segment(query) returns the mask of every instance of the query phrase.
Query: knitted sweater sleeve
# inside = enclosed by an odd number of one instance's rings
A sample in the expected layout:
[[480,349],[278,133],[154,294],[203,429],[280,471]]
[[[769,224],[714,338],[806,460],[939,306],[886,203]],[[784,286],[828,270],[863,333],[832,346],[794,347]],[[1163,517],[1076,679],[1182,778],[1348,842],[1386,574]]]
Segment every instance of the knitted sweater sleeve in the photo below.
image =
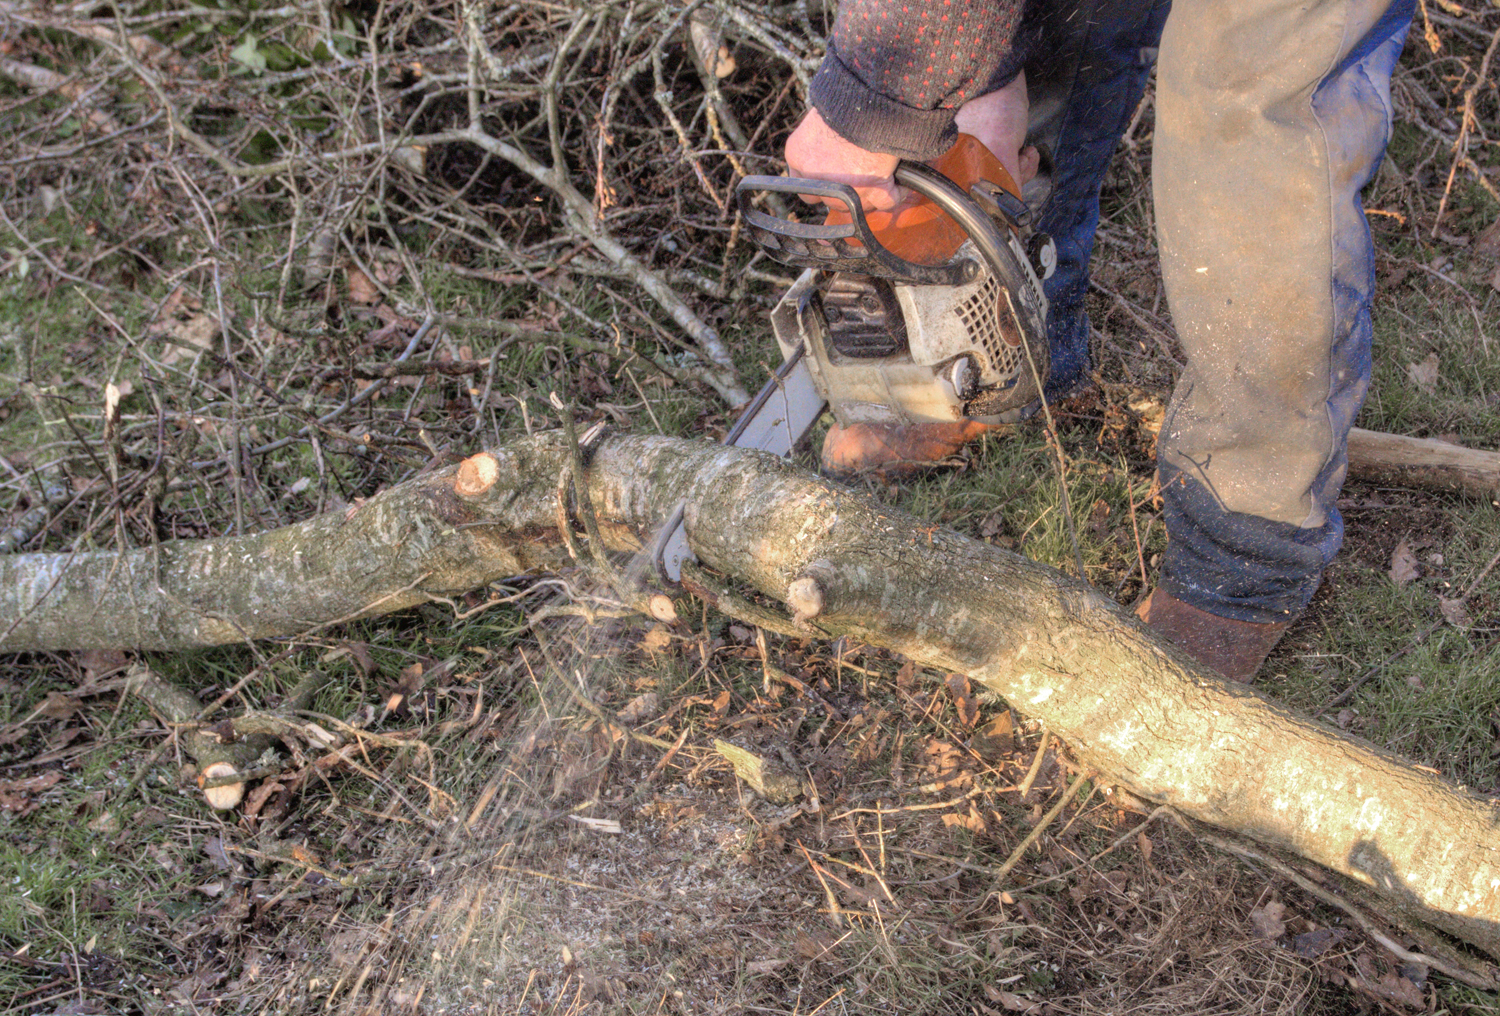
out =
[[931,159],[950,147],[956,133],[952,121],[957,108],[968,99],[1003,86],[1018,75],[1026,56],[1020,28],[1025,0],[841,0],[825,58],[812,82],[810,102],[837,133],[860,147],[914,159]]

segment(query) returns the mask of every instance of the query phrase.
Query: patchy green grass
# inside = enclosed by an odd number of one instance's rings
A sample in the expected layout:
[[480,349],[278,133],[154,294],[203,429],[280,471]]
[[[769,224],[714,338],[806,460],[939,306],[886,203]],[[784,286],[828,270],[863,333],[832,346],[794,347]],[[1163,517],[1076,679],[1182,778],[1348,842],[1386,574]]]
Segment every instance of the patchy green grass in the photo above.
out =
[[[297,724],[337,733],[340,749],[289,737],[238,811],[210,810],[179,738],[94,657],[35,654],[0,662],[0,1009],[26,1013],[86,1000],[126,1013],[364,1011],[539,1013],[994,1013],[1045,1000],[1061,1012],[1365,1012],[1370,1000],[1342,987],[1355,959],[1385,962],[1359,937],[1316,959],[1258,939],[1252,913],[1284,903],[1290,935],[1346,925],[1283,881],[1206,848],[1162,820],[1135,815],[1091,782],[1002,881],[995,873],[1075,775],[1064,750],[1040,751],[1040,731],[988,701],[975,717],[945,680],[868,647],[765,634],[696,606],[674,627],[635,617],[582,621],[568,609],[607,613],[615,605],[580,572],[493,588],[498,606],[462,599],[260,645],[139,657],[206,705],[234,690],[220,714],[277,713],[309,673],[328,678]],[[572,239],[524,267],[429,223],[454,182],[397,173],[333,181],[296,226],[304,239],[320,214],[343,216],[335,269],[323,276],[291,239],[299,179],[219,182],[208,204],[178,207],[100,158],[93,173],[14,195],[26,241],[95,285],[70,285],[11,236],[0,289],[0,512],[13,525],[55,476],[69,481],[70,500],[24,549],[106,548],[289,524],[526,431],[559,426],[554,390],[586,420],[639,431],[717,439],[733,417],[704,387],[667,382],[646,358],[690,376],[674,325],[629,285],[557,263]],[[1493,503],[1351,484],[1344,498],[1350,541],[1324,591],[1261,674],[1260,689],[1484,793],[1500,793],[1500,576],[1480,582],[1457,623],[1442,615],[1500,549]],[[1150,238],[1149,115],[1109,179],[1092,302],[1102,393],[1057,407],[1064,472],[1039,420],[989,435],[954,469],[874,493],[918,515],[1072,573],[1077,555],[1094,586],[1128,604],[1145,591],[1165,542],[1150,478],[1152,441],[1135,396],[1165,398],[1173,370],[1163,355],[1164,306]],[[1461,178],[1435,237],[1431,226],[1445,162],[1430,133],[1401,126],[1369,199],[1380,253],[1374,382],[1362,426],[1492,445],[1500,427],[1500,297],[1464,244],[1500,214],[1485,189]],[[637,178],[626,234],[636,254],[715,277],[723,224],[686,164],[665,159]],[[777,359],[766,316],[776,292],[736,272],[722,298],[691,295],[753,391]],[[430,309],[445,320],[413,354],[419,362],[494,358],[487,373],[402,378],[346,410],[371,382],[346,372],[390,364]],[[535,186],[497,172],[491,197],[469,209],[494,237],[536,239]],[[782,764],[805,788],[791,805],[756,799],[713,745],[720,737]],[[103,384],[127,385],[117,443],[123,487],[108,484]],[[1436,1012],[1497,1012],[1495,998],[1437,979],[1430,995]],[[244,45],[250,14],[223,13],[187,50]],[[663,254],[683,215],[700,217],[702,258]],[[637,143],[653,97],[644,91],[616,127]],[[51,98],[7,116],[28,130],[65,107]],[[1421,572],[1402,586],[1387,571],[1403,540]],[[210,134],[228,137],[251,122],[232,109]],[[296,51],[310,36],[288,24],[274,45]],[[386,292],[359,296],[356,258]],[[299,118],[324,99],[293,102]]]

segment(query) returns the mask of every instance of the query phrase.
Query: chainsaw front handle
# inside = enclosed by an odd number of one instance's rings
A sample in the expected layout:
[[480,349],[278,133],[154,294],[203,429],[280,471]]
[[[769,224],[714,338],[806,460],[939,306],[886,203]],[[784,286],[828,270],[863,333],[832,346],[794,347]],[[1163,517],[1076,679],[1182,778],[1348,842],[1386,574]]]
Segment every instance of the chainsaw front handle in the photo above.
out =
[[[847,184],[823,180],[790,178],[781,176],[752,176],[744,178],[735,189],[739,208],[755,242],[772,258],[788,266],[846,272],[908,284],[957,286],[976,279],[980,266],[969,257],[954,257],[934,266],[917,263],[896,255],[879,240],[869,223],[855,189]],[[755,196],[765,192],[819,197],[832,208],[836,201],[846,207],[851,221],[839,224],[807,224],[784,219],[753,207]],[[951,215],[950,203],[936,197],[931,182],[933,177],[954,189],[947,179],[920,165],[902,162],[895,173],[896,182],[926,197]]]

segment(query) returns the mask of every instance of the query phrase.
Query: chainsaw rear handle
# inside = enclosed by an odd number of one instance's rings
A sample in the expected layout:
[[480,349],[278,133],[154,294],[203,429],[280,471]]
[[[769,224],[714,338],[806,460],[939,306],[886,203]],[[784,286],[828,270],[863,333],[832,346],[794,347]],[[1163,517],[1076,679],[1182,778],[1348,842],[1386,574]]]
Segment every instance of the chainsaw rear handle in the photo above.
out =
[[[969,257],[955,257],[935,266],[916,263],[892,253],[872,231],[854,187],[832,181],[753,175],[742,180],[735,190],[740,211],[758,245],[777,261],[795,267],[841,271],[908,284],[929,285],[961,285],[976,279],[980,267]],[[969,193],[940,173],[922,164],[901,160],[894,173],[895,182],[930,200],[965,231],[999,280],[1014,291],[1027,284],[1004,252],[1009,242],[985,206],[1021,228],[1030,220],[1025,204],[999,187],[978,185]],[[796,223],[759,210],[751,205],[755,195],[765,192],[812,196],[839,201],[848,209],[850,223],[834,225]]]
[[[855,189],[847,184],[823,180],[768,176],[748,176],[736,186],[738,206],[755,242],[773,259],[793,267],[840,271],[910,284],[956,286],[977,278],[979,267],[971,258],[951,258],[937,265],[923,265],[898,256],[881,243],[870,226]],[[851,221],[836,225],[797,223],[752,207],[756,195],[767,192],[816,196],[832,206],[835,201],[846,206]],[[927,178],[934,177],[961,194],[946,178],[923,166],[902,161],[894,178],[952,214],[948,204],[929,190]]]

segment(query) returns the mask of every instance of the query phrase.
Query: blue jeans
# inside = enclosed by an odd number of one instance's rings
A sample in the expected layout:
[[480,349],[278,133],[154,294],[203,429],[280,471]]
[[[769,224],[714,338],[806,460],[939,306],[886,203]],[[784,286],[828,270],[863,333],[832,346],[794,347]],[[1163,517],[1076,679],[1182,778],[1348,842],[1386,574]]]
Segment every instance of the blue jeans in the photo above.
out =
[[1374,252],[1358,195],[1382,160],[1390,123],[1389,80],[1412,16],[1414,0],[1090,0],[1056,4],[1036,21],[1039,42],[1026,71],[1033,94],[1033,141],[1048,146],[1054,164],[1053,187],[1039,222],[1058,244],[1058,270],[1048,282],[1054,395],[1067,393],[1087,376],[1089,327],[1083,306],[1102,175],[1140,99],[1153,57],[1160,46],[1153,183],[1164,279],[1174,321],[1187,359],[1162,428],[1158,461],[1169,541],[1160,582],[1171,595],[1219,616],[1262,623],[1292,618],[1306,606],[1342,541],[1343,527],[1335,502],[1346,471],[1346,438],[1369,384]]

